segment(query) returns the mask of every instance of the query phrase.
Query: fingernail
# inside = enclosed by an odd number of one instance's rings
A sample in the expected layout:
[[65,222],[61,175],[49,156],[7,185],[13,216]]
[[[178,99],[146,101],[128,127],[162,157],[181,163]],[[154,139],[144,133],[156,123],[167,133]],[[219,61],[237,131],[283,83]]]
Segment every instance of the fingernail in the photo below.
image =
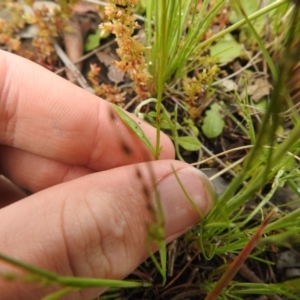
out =
[[[199,208],[199,212],[195,209],[186,196],[174,174],[172,173],[160,181],[158,185],[164,213],[166,236],[167,238],[175,235],[179,235],[193,226],[204,216],[208,213],[214,204],[215,196],[214,187],[205,174],[193,167],[188,167],[177,171],[176,173],[181,183],[189,196],[193,201],[193,203]],[[201,216],[199,213],[200,210]]]

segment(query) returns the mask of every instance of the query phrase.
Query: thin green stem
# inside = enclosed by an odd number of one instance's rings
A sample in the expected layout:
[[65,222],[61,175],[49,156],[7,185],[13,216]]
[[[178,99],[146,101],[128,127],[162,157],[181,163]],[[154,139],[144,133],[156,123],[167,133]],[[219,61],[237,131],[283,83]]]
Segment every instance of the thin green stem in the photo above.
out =
[[151,284],[149,283],[120,280],[101,279],[95,278],[89,278],[60,276],[56,274],[40,268],[31,265],[2,253],[0,253],[0,259],[12,265],[20,268],[20,269],[28,271],[30,274],[36,276],[36,280],[46,280],[52,283],[60,284],[64,286],[74,287],[78,288],[95,287],[130,287],[151,286]]
[[166,46],[167,24],[167,9],[168,1],[159,1],[159,3],[156,3],[156,37],[157,35],[156,43],[158,48],[157,55],[157,60],[156,67],[158,68],[157,87],[157,96],[156,113],[157,111],[156,118],[156,137],[155,158],[159,160],[160,148],[160,137],[161,115],[161,105],[163,92],[164,82],[164,78],[166,63]]
[[246,22],[258,45],[260,50],[261,50],[266,61],[269,67],[273,77],[273,80],[276,81],[278,80],[278,71],[270,55],[266,49],[263,42],[256,31],[250,20],[244,10],[239,0],[237,6],[240,11],[244,17],[244,19]]
[[[243,19],[234,24],[227,28],[221,31],[215,35],[201,43],[200,44],[197,48],[198,49],[202,49],[208,46],[212,43],[216,41],[218,39],[235,30],[246,24],[248,22],[244,19]],[[279,0],[275,2],[274,2],[254,13],[248,16],[248,20],[253,20],[265,14],[282,5],[285,4],[289,3],[289,0]]]
[[152,43],[152,33],[153,35],[152,28],[152,22],[153,6],[153,2],[152,0],[148,0],[147,2],[146,19],[145,25],[146,41],[146,48],[147,46],[146,56],[148,64],[148,68],[150,69],[150,73],[152,73],[151,68],[153,68],[151,53],[149,48],[151,47]]

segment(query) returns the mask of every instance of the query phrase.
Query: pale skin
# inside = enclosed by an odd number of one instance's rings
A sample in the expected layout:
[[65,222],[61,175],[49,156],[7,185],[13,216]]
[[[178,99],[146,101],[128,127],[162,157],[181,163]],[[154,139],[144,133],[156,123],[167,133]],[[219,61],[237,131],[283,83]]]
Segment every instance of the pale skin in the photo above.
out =
[[[117,279],[121,279],[136,269],[148,256],[145,244],[145,239],[147,235],[146,224],[150,219],[143,191],[136,175],[138,169],[141,173],[143,182],[151,182],[153,177],[149,173],[149,165],[144,162],[150,155],[145,147],[124,124],[120,119],[111,120],[111,104],[91,94],[27,60],[0,50],[0,173],[11,181],[0,178],[0,252],[32,264],[66,276],[78,276]],[[185,163],[174,160],[174,149],[168,137],[162,134],[162,150],[160,160],[151,163],[151,168],[160,192],[165,215],[166,242],[169,242],[182,234],[200,220],[200,216],[193,208],[180,189],[172,171],[172,165],[204,216],[213,205],[213,194],[212,187],[205,176]],[[36,284],[25,284],[20,281],[9,283],[0,278],[1,299],[38,299],[56,289],[50,288],[42,288]],[[101,289],[90,289],[73,294],[63,299],[91,299],[101,293]],[[139,121],[142,128],[152,143],[155,144],[155,129],[144,123]],[[120,136],[134,151],[128,156],[120,146]],[[0,272],[19,271],[0,261]]]

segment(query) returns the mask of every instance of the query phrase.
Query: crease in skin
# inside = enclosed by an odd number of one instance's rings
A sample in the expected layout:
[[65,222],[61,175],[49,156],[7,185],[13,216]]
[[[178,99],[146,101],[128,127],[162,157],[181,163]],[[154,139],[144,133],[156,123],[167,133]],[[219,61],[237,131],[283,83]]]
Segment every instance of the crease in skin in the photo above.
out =
[[[118,190],[114,189],[113,190],[107,189],[102,195],[102,207],[108,209],[100,223],[99,215],[93,204],[93,213],[98,219],[98,228],[101,238],[101,248],[106,261],[111,267],[105,265],[105,266],[102,270],[112,274],[118,278],[126,276],[124,272],[125,266],[120,267],[120,263],[124,264],[125,263],[130,265],[136,258],[130,257],[130,253],[137,253],[137,245],[143,245],[145,236],[145,204],[139,193],[137,193],[136,189],[125,182],[129,179],[124,179],[122,185],[124,184],[127,188],[123,193],[119,194]],[[93,201],[98,202],[97,198],[98,190],[89,190],[89,198]],[[118,253],[119,249],[122,249],[122,254]],[[140,241],[136,241],[138,237]]]
[[[88,192],[83,194],[80,201],[77,200],[75,205],[73,199],[68,197],[64,208],[62,225],[64,228],[65,241],[69,264],[71,268],[73,276],[79,276],[83,274],[87,277],[99,277],[99,272],[105,277],[111,269],[107,267],[108,263],[107,257],[110,257],[103,251],[103,244],[104,240],[101,228],[97,221],[101,216],[94,214],[100,210],[99,206],[96,211],[91,208],[97,204],[93,202],[101,203],[105,207],[101,198],[97,197],[94,201],[90,198],[91,194]],[[101,261],[97,262],[96,257],[101,258]],[[84,264],[79,262],[83,260]],[[98,274],[95,273],[97,270]]]
[[[102,161],[103,159],[104,152],[99,152],[99,149],[101,149],[101,146],[96,146],[101,144],[101,140],[103,140],[103,134],[100,129],[100,126],[96,126],[95,132],[94,134],[93,143],[91,146],[92,151],[87,159],[86,164],[86,166],[90,168],[92,165],[93,167],[93,161],[97,160]],[[101,111],[101,103],[100,100],[97,104],[97,109],[95,110],[99,113],[97,113],[98,122],[100,125],[103,120],[100,120],[104,118],[103,114]]]
[[[92,231],[93,235],[92,237],[91,235],[91,231],[89,231],[87,237],[89,238],[90,242],[91,243],[85,243],[91,245],[88,247],[84,247],[83,251],[86,258],[86,264],[85,268],[89,268],[88,272],[86,273],[91,274],[90,277],[97,278],[97,275],[94,268],[95,262],[99,257],[103,257],[103,262],[105,258],[103,251],[101,238],[101,232],[99,227],[97,224],[97,217],[93,212],[92,208],[86,196],[84,199],[85,207],[86,207],[88,211],[90,216],[89,220],[93,220],[95,231]],[[84,233],[83,234],[86,236]]]
[[69,270],[73,277],[76,274],[72,263],[71,264],[72,258],[71,260],[69,248],[67,244],[67,236],[65,230],[65,219],[66,201],[67,199],[64,201],[63,202],[60,215],[60,225],[62,234],[62,238],[65,251],[66,255],[66,260],[67,264],[65,265],[69,266]]
[[9,70],[9,66],[6,61],[6,55],[2,55],[2,51],[0,49],[0,66],[2,66],[2,69],[6,70],[4,76],[1,76],[3,81],[0,85],[0,125],[1,123],[0,130],[0,142],[14,144],[13,138],[13,134],[15,126],[11,129],[11,125],[12,121],[13,117],[17,114],[15,108],[12,113],[10,106],[15,106],[10,101],[10,89],[11,81],[9,75],[10,74]]
[[[87,168],[74,165],[70,165],[61,163],[29,153],[25,151],[5,146],[0,146],[0,151],[2,150],[0,158],[0,172],[12,181],[32,192],[36,192],[57,184],[69,181],[92,173],[96,171]],[[14,169],[17,164],[18,168]]]

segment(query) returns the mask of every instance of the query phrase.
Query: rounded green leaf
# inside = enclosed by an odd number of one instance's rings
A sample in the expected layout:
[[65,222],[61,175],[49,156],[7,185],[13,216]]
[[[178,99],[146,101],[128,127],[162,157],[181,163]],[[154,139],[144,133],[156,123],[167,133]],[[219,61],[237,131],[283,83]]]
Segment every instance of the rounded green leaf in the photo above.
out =
[[225,125],[223,118],[220,112],[221,108],[217,103],[216,103],[211,106],[211,107],[206,113],[206,115],[203,120],[202,130],[205,135],[209,138],[214,138],[220,135],[222,132]]
[[210,47],[210,51],[211,57],[217,57],[219,62],[222,63],[227,63],[241,56],[243,49],[242,45],[237,42],[232,36],[231,34],[227,34],[224,38],[220,40],[215,44]]
[[191,151],[197,151],[200,149],[201,145],[200,141],[196,138],[192,136],[182,136],[177,138],[177,141],[180,146],[186,150]]

